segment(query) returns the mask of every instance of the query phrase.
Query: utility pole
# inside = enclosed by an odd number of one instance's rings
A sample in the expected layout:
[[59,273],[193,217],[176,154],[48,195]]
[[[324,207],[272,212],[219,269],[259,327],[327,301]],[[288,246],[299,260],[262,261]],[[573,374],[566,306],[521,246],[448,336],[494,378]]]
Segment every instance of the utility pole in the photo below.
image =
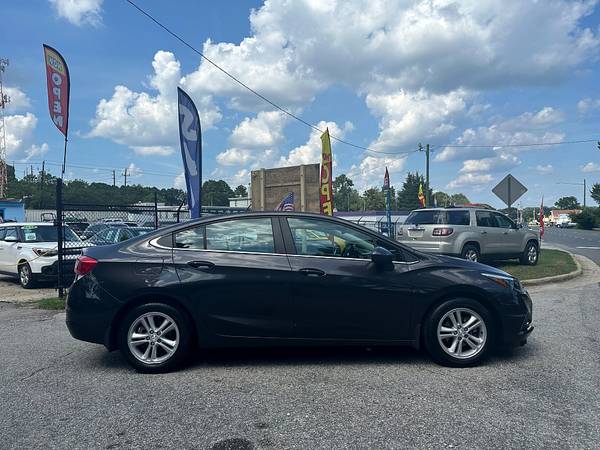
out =
[[426,144],[425,150],[423,150],[423,146],[420,142],[418,151],[424,151],[426,156],[426,176],[425,185],[426,183],[425,190],[425,199],[426,207],[430,207],[430,188],[429,190],[430,182],[430,145]]
[[45,171],[45,160],[43,160],[42,163],[42,168],[40,178],[40,190],[39,196],[40,198],[39,203],[39,207],[41,210],[43,203],[43,190]]
[[127,177],[128,173],[127,175],[128,168],[125,168],[124,171],[123,175],[124,177],[124,185],[126,188],[127,184]]
[[586,187],[586,180],[584,177],[583,182],[583,206],[585,209],[586,205],[586,194],[587,196]]
[[117,186],[116,185],[116,178],[115,171],[113,168],[112,172],[113,180],[113,187]]
[[8,180],[8,171],[6,161],[6,139],[5,122],[4,111],[7,104],[10,103],[10,97],[3,92],[3,74],[6,68],[9,64],[9,60],[0,58],[0,198],[3,198],[7,196]]

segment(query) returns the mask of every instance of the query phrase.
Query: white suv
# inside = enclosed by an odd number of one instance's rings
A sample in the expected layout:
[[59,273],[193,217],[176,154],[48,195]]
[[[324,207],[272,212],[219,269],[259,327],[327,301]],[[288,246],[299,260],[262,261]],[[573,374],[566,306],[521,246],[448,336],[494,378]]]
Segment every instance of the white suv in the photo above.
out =
[[[50,222],[32,223],[0,223],[0,273],[17,277],[24,288],[33,288],[38,281],[56,279],[58,266],[57,257],[57,227]],[[64,226],[64,240],[71,246],[83,247],[85,245],[69,227]]]

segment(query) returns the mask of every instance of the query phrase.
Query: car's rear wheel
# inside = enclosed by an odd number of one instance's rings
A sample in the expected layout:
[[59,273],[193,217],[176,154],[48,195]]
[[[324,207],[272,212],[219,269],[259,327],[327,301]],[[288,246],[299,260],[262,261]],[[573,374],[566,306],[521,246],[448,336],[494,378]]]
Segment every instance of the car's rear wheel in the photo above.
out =
[[36,287],[36,280],[34,275],[29,264],[27,263],[21,263],[18,267],[18,271],[19,281],[22,287],[26,289],[30,289]]
[[137,307],[127,313],[121,322],[120,333],[120,347],[121,351],[128,361],[136,370],[146,373],[158,373],[170,371],[182,365],[188,358],[192,344],[192,326],[186,314],[173,306],[161,303],[148,303]]
[[424,344],[434,360],[440,364],[458,367],[463,367],[476,365],[484,359],[490,351],[493,334],[493,326],[490,314],[486,308],[478,302],[469,298],[447,300],[436,307],[429,315],[424,325]]
[[538,264],[539,255],[538,246],[533,242],[529,242],[526,247],[520,259],[520,263],[526,265],[530,265],[532,266]]
[[480,260],[480,252],[477,246],[476,246],[472,244],[469,244],[465,245],[462,251],[461,256],[462,258],[470,261],[477,262]]

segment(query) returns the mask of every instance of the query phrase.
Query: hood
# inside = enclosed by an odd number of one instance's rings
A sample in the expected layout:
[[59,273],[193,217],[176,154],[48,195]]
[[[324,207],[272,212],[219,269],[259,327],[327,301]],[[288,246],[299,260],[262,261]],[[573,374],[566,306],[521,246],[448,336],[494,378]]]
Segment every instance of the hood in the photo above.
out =
[[56,242],[29,242],[25,241],[23,242],[19,242],[19,245],[29,248],[51,249],[56,249],[58,245]]
[[435,257],[439,262],[445,264],[443,265],[472,270],[476,270],[476,271],[505,276],[514,277],[514,276],[506,272],[491,266],[482,263],[470,261],[460,258],[448,256],[440,255],[436,255]]

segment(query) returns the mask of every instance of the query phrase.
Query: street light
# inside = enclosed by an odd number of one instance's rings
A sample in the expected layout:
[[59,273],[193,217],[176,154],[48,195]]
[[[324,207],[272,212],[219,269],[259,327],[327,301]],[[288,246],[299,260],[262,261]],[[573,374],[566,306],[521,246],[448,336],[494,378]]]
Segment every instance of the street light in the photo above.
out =
[[583,186],[583,206],[585,209],[586,205],[586,179],[584,178],[582,183],[562,182],[558,182],[555,184],[570,185]]

